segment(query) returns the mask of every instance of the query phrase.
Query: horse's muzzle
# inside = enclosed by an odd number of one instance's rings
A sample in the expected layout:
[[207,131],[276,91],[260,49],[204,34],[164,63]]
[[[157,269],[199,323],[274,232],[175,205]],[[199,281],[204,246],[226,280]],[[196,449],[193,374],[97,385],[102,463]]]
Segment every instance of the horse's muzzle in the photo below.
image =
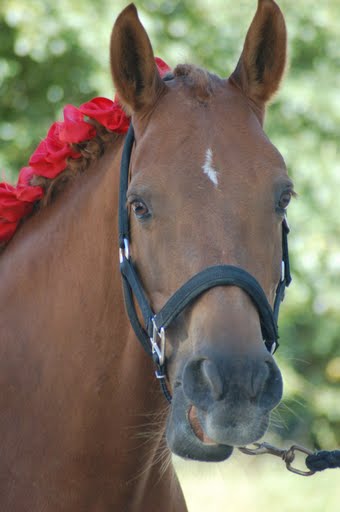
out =
[[282,396],[282,380],[280,372],[272,356],[268,353],[265,357],[251,358],[246,356],[242,358],[228,357],[197,357],[190,360],[185,364],[180,381],[181,383],[174,391],[173,402],[167,425],[167,442],[173,452],[185,458],[206,461],[222,461],[230,456],[234,446],[240,446],[254,442],[263,436],[268,427],[270,411],[278,404]]

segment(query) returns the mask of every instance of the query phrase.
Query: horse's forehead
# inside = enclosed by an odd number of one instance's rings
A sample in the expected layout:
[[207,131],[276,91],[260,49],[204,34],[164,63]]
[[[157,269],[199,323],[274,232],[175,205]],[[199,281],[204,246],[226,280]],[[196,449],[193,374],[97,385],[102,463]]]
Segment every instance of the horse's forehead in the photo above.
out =
[[285,166],[281,155],[265,135],[260,122],[244,95],[226,80],[219,80],[208,98],[204,102],[197,98],[190,87],[173,86],[162,99],[152,115],[138,152],[138,160],[141,166],[151,170],[156,161],[159,169],[163,169],[163,174],[165,178],[169,167],[171,174],[182,171],[183,167],[189,172],[183,174],[183,179],[190,176],[190,170],[200,169],[216,188],[220,183],[218,176],[228,172],[229,177],[235,174],[251,172],[253,179],[255,171],[261,172],[264,180],[272,171],[280,173],[285,172]]
[[[158,149],[159,156],[181,157],[181,153],[185,147],[190,148],[192,156],[201,153],[213,145],[215,150],[222,152],[237,152],[240,147],[244,151],[254,151],[259,150],[259,146],[266,146],[269,142],[264,135],[260,122],[244,95],[235,87],[225,80],[219,80],[210,94],[203,101],[201,96],[196,96],[194,89],[182,85],[174,86],[163,97],[152,114],[145,137],[146,144],[142,151],[148,151],[148,146],[154,151]],[[163,143],[159,144],[160,138]]]

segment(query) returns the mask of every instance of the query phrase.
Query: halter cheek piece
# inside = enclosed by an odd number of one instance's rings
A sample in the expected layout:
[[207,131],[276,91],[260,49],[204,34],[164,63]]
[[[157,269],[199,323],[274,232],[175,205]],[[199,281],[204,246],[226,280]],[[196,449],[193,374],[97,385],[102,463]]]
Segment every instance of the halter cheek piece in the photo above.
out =
[[[122,156],[120,175],[119,208],[119,235],[120,269],[122,277],[126,310],[135,333],[146,352],[152,357],[156,366],[156,376],[159,380],[163,393],[170,403],[171,397],[166,385],[165,374],[165,333],[167,328],[180,313],[200,295],[211,288],[218,286],[238,286],[249,295],[258,311],[263,339],[268,350],[272,355],[278,347],[278,330],[277,325],[280,305],[284,297],[285,289],[291,283],[287,236],[290,231],[285,217],[282,223],[282,274],[277,287],[273,310],[271,307],[261,286],[253,276],[241,268],[229,265],[220,265],[208,267],[195,275],[179,288],[168,300],[161,310],[155,314],[152,310],[143,290],[137,271],[131,260],[129,250],[129,213],[126,204],[126,196],[128,187],[130,160],[134,139],[134,130],[131,122],[126,138]],[[144,320],[144,327],[140,322],[134,304],[135,297]]]

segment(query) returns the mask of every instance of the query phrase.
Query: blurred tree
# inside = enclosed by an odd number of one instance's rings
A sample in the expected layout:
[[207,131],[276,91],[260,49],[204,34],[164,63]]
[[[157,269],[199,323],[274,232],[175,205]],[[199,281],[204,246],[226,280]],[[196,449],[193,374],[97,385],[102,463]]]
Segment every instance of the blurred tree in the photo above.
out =
[[[278,0],[287,20],[290,45],[290,67],[281,90],[267,115],[266,131],[285,157],[291,175],[294,179],[299,197],[290,207],[289,217],[292,228],[290,244],[294,280],[282,311],[279,362],[284,370],[286,388],[284,403],[281,407],[282,427],[274,427],[283,436],[325,447],[340,446],[340,409],[339,405],[340,373],[340,225],[338,192],[340,185],[339,143],[340,107],[340,47],[338,23],[340,16],[339,0],[316,4],[312,1]],[[60,116],[62,106],[69,102],[78,105],[96,95],[112,96],[108,54],[109,37],[114,19],[127,2],[103,0],[92,2],[88,0],[8,0],[0,5],[0,172],[6,168],[13,180],[18,169],[23,166],[51,123]],[[145,0],[136,2],[141,18],[151,37],[156,54],[162,57],[172,65],[186,61],[193,62],[223,76],[228,76],[235,66],[240,53],[246,32],[256,7],[256,0],[210,0]]]

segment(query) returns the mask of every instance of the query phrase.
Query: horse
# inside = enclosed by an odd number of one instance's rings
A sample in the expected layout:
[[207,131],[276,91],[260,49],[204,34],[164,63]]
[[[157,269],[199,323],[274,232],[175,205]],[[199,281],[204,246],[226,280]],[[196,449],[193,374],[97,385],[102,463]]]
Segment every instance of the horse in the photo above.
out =
[[[187,459],[212,461],[228,459],[234,447],[254,442],[266,432],[270,411],[281,401],[282,377],[272,354],[275,343],[264,344],[265,316],[273,305],[281,275],[283,222],[294,190],[282,157],[263,131],[266,106],[279,87],[286,63],[286,29],[283,15],[274,0],[260,0],[236,68],[226,80],[193,65],[180,64],[162,79],[158,71],[151,44],[133,3],[125,8],[116,20],[111,36],[110,57],[113,83],[133,129],[125,167],[127,184],[119,207],[120,167],[127,134],[111,133],[95,122],[96,136],[78,147],[82,157],[69,162],[67,169],[55,178],[34,178],[29,185],[44,188],[47,196],[35,202],[34,211],[22,222],[0,257],[0,377],[1,381],[0,416],[0,509],[5,512],[103,512],[114,511],[183,512],[187,510],[181,488],[167,456],[173,452]],[[191,296],[163,328],[155,319],[178,290]],[[145,300],[156,316],[151,323],[150,359],[138,342],[138,330],[149,333],[150,327],[144,324],[143,307]],[[122,291],[120,265],[132,265],[137,288],[123,275],[134,325],[128,320]],[[128,233],[120,240],[117,220],[121,214],[128,218]],[[207,277],[207,268],[214,272],[214,285],[196,282]],[[165,394],[173,400],[169,405],[157,385],[158,376]],[[237,277],[229,280],[227,269]]]

